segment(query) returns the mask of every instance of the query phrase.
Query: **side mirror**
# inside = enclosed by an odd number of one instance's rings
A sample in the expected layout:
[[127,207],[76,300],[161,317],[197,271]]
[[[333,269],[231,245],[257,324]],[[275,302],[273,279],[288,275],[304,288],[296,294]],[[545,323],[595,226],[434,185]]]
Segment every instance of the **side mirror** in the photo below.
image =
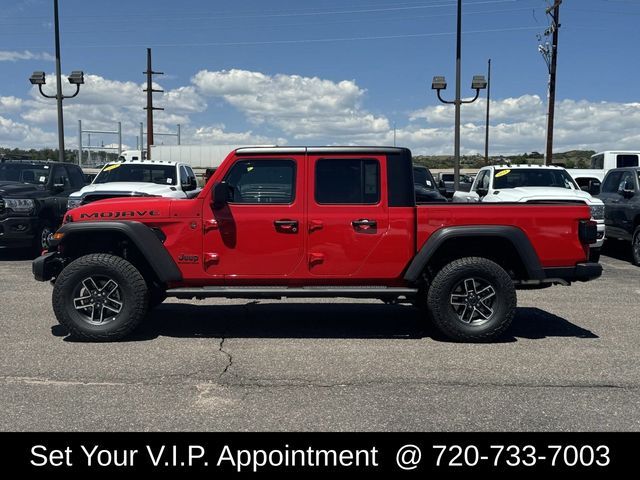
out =
[[488,195],[488,190],[489,189],[480,187],[476,189],[476,193],[477,193],[479,197],[483,197],[487,195]]
[[230,196],[229,193],[229,185],[225,182],[219,182],[214,185],[213,190],[213,196],[212,201],[214,209],[220,209],[224,207],[228,202]]
[[65,188],[65,185],[63,184],[53,184],[52,189],[53,192],[58,193],[63,192]]
[[633,189],[625,189],[627,188],[620,190],[619,192],[624,198],[628,199],[634,196],[635,192]]
[[590,181],[588,191],[590,195],[595,196],[600,194],[601,192],[601,182],[594,181]]
[[197,180],[193,177],[189,177],[186,182],[182,183],[182,188],[184,192],[191,191],[197,189]]

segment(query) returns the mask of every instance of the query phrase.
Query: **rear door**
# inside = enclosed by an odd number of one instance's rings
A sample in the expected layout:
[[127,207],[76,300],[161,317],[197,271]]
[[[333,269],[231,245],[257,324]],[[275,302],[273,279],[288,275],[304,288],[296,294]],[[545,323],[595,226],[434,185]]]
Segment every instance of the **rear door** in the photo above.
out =
[[307,189],[308,195],[307,258],[308,272],[314,276],[339,277],[355,276],[388,230],[389,226],[389,215],[387,199],[383,187],[386,183],[386,155],[337,155],[310,155],[308,159]]

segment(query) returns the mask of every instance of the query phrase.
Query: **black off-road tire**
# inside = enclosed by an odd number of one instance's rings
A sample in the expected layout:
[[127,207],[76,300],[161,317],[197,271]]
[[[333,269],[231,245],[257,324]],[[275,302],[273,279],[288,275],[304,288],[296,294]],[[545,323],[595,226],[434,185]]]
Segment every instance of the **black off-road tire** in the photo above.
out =
[[[517,301],[516,292],[512,279],[503,268],[494,262],[485,258],[477,257],[466,257],[453,261],[442,268],[432,281],[427,296],[427,305],[434,324],[444,335],[456,341],[469,342],[488,342],[498,339],[510,325],[515,313]],[[475,291],[475,284],[490,285],[496,294],[484,301],[483,306],[491,300],[489,309],[482,308],[483,312],[493,312],[486,318],[482,318],[476,322],[471,321],[467,323],[460,319],[459,312],[466,307],[452,305],[453,295],[458,303],[463,295],[458,292],[467,285],[465,281],[471,279],[477,279],[472,282]],[[491,291],[487,290],[483,295],[473,295],[471,301],[479,302],[475,298],[488,295]],[[481,314],[473,311],[474,317]]]
[[[116,341],[124,338],[128,335],[139,325],[146,315],[148,308],[149,296],[147,284],[138,270],[126,260],[117,256],[99,253],[84,256],[75,260],[65,267],[57,278],[53,288],[52,300],[54,312],[60,324],[66,327],[73,338],[89,341]],[[74,299],[86,278],[100,278],[113,280],[118,288],[118,299],[122,304],[120,312],[114,315],[111,320],[103,324],[91,324],[84,315],[75,308]],[[94,314],[91,310],[92,320]]]
[[34,237],[32,242],[30,251],[33,256],[37,257],[41,255],[42,251],[47,249],[49,247],[48,242],[43,237],[48,236],[56,231],[52,221],[48,220],[42,220],[34,233]]
[[632,238],[631,249],[632,263],[637,266],[640,266],[640,225],[635,230]]
[[589,259],[590,262],[593,262],[598,263],[600,259],[601,253],[601,248],[590,248]]

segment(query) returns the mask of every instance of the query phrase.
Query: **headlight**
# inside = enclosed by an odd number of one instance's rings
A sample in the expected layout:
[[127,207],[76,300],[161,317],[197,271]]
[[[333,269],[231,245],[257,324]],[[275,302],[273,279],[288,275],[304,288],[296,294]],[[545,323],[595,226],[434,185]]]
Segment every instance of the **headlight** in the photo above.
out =
[[69,198],[67,204],[67,210],[71,210],[72,209],[80,206],[82,202],[82,200],[80,199],[73,199]]
[[16,213],[29,213],[34,210],[35,206],[35,201],[31,199],[10,199],[4,198],[5,209],[10,209]]
[[596,220],[602,220],[606,217],[604,217],[605,213],[605,209],[604,205],[591,205],[590,208],[592,218]]

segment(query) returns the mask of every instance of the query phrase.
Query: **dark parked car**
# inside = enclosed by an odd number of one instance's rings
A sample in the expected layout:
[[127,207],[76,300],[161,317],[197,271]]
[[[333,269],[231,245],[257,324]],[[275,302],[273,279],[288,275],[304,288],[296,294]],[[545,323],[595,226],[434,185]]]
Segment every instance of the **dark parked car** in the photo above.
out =
[[[438,173],[438,188],[441,193],[447,198],[452,198],[455,192],[454,183],[454,173]],[[470,191],[473,180],[467,175],[460,174],[459,191],[463,191],[467,192]]]
[[606,237],[631,242],[632,259],[634,264],[640,266],[640,167],[629,167],[612,169],[607,174],[604,179],[601,192],[599,196],[605,204],[605,215]]
[[83,173],[79,166],[72,164],[48,161],[20,160],[2,160],[0,164],[0,248],[29,248],[34,254],[38,254],[49,246],[49,235],[55,231],[61,223],[67,204],[69,194],[82,188],[85,184]]
[[423,166],[415,165],[413,166],[414,186],[417,204],[440,202],[446,202],[447,200],[437,189],[435,180],[429,169]]

